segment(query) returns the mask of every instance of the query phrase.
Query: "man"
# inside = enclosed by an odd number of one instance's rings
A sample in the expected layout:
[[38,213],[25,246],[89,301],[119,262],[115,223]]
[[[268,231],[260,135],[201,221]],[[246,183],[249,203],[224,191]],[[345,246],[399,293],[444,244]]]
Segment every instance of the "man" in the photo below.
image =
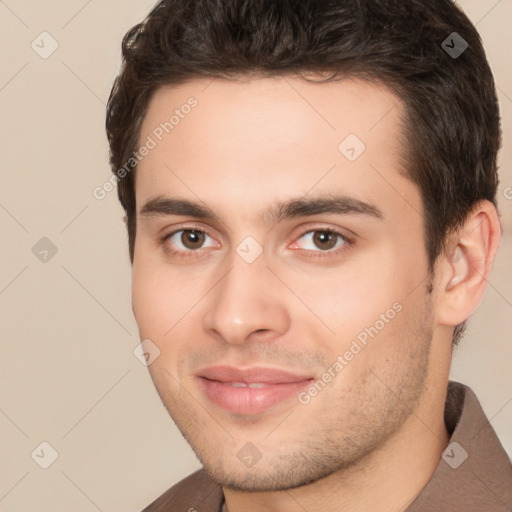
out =
[[462,384],[448,381],[452,351],[484,293],[501,232],[496,205],[496,158],[500,145],[499,113],[493,79],[477,31],[450,0],[163,0],[123,40],[124,63],[109,100],[107,129],[120,200],[126,211],[133,276],[133,310],[148,357],[150,373],[162,401],[205,467],[162,494],[146,511],[329,511],[512,511],[512,467],[507,456],[473,392]]

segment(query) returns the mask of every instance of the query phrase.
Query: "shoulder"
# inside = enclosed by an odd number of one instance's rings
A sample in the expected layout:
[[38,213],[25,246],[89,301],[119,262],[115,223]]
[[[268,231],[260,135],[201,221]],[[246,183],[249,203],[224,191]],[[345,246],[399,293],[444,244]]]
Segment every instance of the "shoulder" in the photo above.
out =
[[221,486],[212,480],[203,468],[185,478],[170,488],[141,512],[220,512],[223,502],[223,494]]

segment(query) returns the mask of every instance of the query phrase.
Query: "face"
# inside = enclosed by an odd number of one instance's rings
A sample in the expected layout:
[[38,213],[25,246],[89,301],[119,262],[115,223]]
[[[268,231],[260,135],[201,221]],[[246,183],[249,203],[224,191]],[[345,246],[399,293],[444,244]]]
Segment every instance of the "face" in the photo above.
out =
[[296,487],[348,467],[383,444],[402,427],[420,400],[429,378],[429,353],[434,326],[432,301],[427,289],[428,262],[425,248],[423,210],[419,189],[403,175],[400,139],[403,110],[400,101],[384,87],[355,80],[315,84],[296,78],[262,78],[242,81],[198,80],[156,91],[141,128],[140,145],[150,148],[138,167],[136,177],[137,230],[133,271],[133,309],[141,336],[160,355],[148,366],[157,390],[168,411],[208,471],[221,484],[239,489],[264,491]]

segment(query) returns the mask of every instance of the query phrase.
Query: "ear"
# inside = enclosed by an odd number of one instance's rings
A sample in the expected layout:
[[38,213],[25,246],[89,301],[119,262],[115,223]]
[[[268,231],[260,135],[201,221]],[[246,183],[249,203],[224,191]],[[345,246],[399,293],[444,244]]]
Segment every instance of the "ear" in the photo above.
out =
[[454,327],[468,319],[482,301],[501,236],[501,228],[497,211],[493,204],[485,200],[478,203],[472,211],[461,228],[451,236],[446,253],[440,257],[439,266],[440,273],[438,303],[438,324]]

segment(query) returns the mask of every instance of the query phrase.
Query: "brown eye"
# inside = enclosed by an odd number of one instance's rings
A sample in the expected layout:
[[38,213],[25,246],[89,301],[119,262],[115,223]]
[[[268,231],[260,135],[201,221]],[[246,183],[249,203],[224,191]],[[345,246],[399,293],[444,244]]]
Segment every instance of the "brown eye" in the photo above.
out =
[[183,245],[185,247],[192,250],[201,248],[204,243],[205,239],[205,233],[200,231],[194,230],[183,230],[180,238]]
[[313,238],[313,242],[316,246],[322,250],[329,250],[335,247],[338,241],[339,235],[331,232],[325,231],[315,231]]
[[190,228],[177,230],[165,236],[162,241],[163,244],[168,251],[175,254],[186,255],[195,253],[200,254],[202,249],[215,247],[216,245],[215,241],[205,232],[199,229],[194,229]]
[[342,256],[347,250],[355,245],[354,241],[339,231],[330,227],[324,227],[322,226],[315,229],[311,229],[302,233],[296,240],[290,249],[303,249],[301,255],[311,258],[324,258]]
[[325,253],[325,255],[337,254],[352,244],[351,240],[344,236],[342,233],[330,228],[320,228],[307,231],[300,236],[295,243],[295,248],[303,249],[315,256]]

